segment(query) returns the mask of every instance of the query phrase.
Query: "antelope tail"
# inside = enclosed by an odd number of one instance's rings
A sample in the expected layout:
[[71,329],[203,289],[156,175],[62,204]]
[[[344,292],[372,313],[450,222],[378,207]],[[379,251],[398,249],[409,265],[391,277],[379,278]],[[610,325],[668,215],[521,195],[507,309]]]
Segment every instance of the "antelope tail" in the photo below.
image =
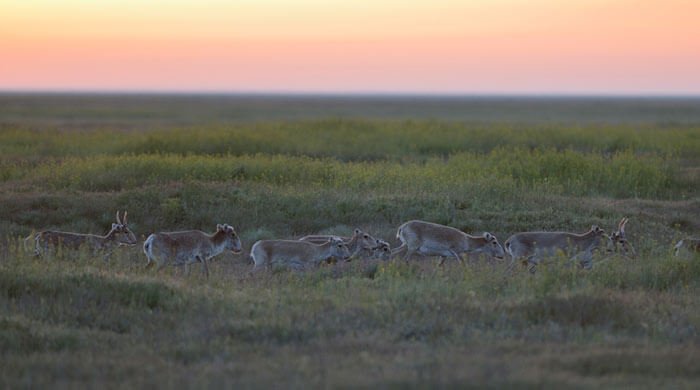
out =
[[30,239],[34,239],[36,242],[36,240],[38,233],[33,233],[24,239],[24,247],[26,251],[27,252],[31,252],[31,250],[28,246],[28,242]]
[[152,242],[154,238],[153,234],[147,238],[148,239],[144,242],[143,249],[144,252],[147,257],[147,266],[149,266],[153,257],[154,257],[153,252],[153,247]]
[[511,243],[510,241],[506,241],[504,244],[505,248],[505,251],[512,256],[511,249]]

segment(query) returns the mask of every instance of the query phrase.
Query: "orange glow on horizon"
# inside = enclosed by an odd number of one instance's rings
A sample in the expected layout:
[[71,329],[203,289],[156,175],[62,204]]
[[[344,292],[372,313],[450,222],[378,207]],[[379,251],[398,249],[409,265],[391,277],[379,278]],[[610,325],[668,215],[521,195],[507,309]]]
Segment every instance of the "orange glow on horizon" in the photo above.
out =
[[700,94],[700,22],[700,2],[689,0],[650,1],[554,0],[429,1],[387,1],[379,4],[369,1],[270,0],[250,1],[151,1],[144,5],[137,1],[9,1],[0,4],[0,89],[22,89],[307,92],[530,93],[637,93]]

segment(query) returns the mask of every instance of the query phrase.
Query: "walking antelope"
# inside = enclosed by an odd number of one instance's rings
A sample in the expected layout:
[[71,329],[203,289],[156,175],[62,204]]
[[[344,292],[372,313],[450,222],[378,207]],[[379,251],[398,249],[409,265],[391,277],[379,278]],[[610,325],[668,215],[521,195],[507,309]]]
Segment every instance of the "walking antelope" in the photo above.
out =
[[283,240],[262,240],[258,241],[252,246],[251,253],[255,265],[253,270],[255,271],[264,266],[276,264],[288,265],[301,270],[309,265],[317,265],[333,257],[347,260],[350,256],[350,250],[343,240],[337,237],[331,237],[328,241],[320,245],[305,241]]
[[119,211],[116,212],[116,223],[113,223],[110,231],[105,236],[57,231],[42,231],[29,236],[24,240],[25,247],[29,252],[28,241],[32,238],[35,242],[35,255],[40,255],[47,252],[51,248],[55,249],[62,248],[72,250],[77,250],[84,246],[93,252],[100,251],[105,253],[104,261],[107,261],[109,256],[118,245],[135,245],[137,241],[135,235],[127,228],[127,212],[125,211],[122,219],[120,222]]
[[377,240],[370,235],[361,231],[360,229],[355,229],[352,237],[344,237],[325,235],[308,235],[298,240],[301,241],[307,242],[318,245],[328,242],[333,237],[340,238],[347,246],[350,252],[350,257],[357,255],[364,258],[369,258],[377,247]]
[[498,259],[503,259],[504,251],[496,237],[487,232],[480,236],[473,236],[451,227],[423,221],[414,220],[405,223],[398,228],[397,237],[403,244],[391,252],[392,256],[405,251],[403,259],[407,261],[410,256],[417,251],[423,255],[434,256],[443,256],[440,265],[444,263],[446,257],[454,257],[463,264],[461,254],[467,252],[482,252]]
[[686,238],[679,241],[674,247],[675,256],[680,256],[682,255],[686,257],[690,257],[694,254],[700,253],[700,238]]
[[152,234],[145,241],[143,249],[148,259],[147,268],[151,265],[151,260],[160,262],[159,270],[170,264],[185,266],[185,274],[189,275],[189,264],[201,262],[204,274],[209,277],[207,261],[220,253],[225,249],[230,249],[235,255],[241,252],[241,243],[233,227],[227,224],[218,224],[216,232],[210,235],[200,231],[161,232]]
[[527,265],[530,272],[534,272],[534,268],[543,257],[555,256],[560,252],[571,258],[577,257],[579,253],[583,252],[583,257],[580,261],[580,265],[587,270],[592,266],[590,261],[594,250],[604,245],[607,252],[611,252],[615,246],[612,241],[599,226],[593,225],[589,231],[583,234],[579,234],[564,232],[523,232],[512,235],[505,243],[505,248],[512,258],[511,267],[519,259],[523,259],[523,264]]
[[[617,231],[612,233],[611,239],[615,247],[615,251],[622,250],[623,254],[634,259],[636,257],[636,253],[634,249],[626,238],[625,233],[625,227],[628,222],[628,218],[623,218],[618,225]],[[617,248],[619,244],[620,249]]]

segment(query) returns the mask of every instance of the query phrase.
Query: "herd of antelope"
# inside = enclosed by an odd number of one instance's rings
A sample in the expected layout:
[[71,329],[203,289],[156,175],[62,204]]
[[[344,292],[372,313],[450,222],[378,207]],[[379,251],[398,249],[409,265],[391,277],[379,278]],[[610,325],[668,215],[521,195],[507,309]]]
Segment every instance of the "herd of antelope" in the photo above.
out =
[[[440,266],[448,258],[454,258],[463,263],[462,255],[466,253],[482,253],[501,261],[507,253],[511,258],[509,269],[519,261],[531,272],[535,272],[536,266],[547,258],[563,255],[585,269],[591,269],[593,255],[597,250],[609,255],[617,251],[633,259],[636,255],[635,250],[626,238],[624,229],[629,219],[623,218],[618,225],[617,230],[610,235],[594,224],[588,232],[581,234],[565,232],[522,232],[514,234],[501,245],[495,236],[487,232],[480,235],[471,235],[451,227],[429,222],[413,220],[399,226],[396,236],[402,245],[392,250],[389,243],[356,229],[351,238],[328,235],[311,235],[295,240],[258,240],[251,248],[250,255],[254,263],[254,272],[262,267],[277,265],[301,270],[334,259],[348,261],[353,258],[387,260],[400,256],[407,263],[413,254],[441,257]],[[241,242],[233,226],[219,223],[215,233],[209,234],[199,231],[160,232],[149,235],[143,245],[148,267],[154,262],[159,262],[159,270],[168,265],[184,265],[187,276],[190,264],[201,263],[204,275],[209,276],[207,261],[227,249],[238,255],[242,250]],[[92,253],[102,253],[106,262],[111,253],[119,246],[138,244],[135,235],[127,226],[127,211],[120,220],[118,210],[111,230],[104,236],[56,231],[43,231],[31,235],[24,240],[25,249],[31,251],[28,244],[30,240],[34,240],[34,254],[39,256],[51,250],[60,249],[75,250],[86,248]],[[700,252],[700,239],[688,238],[680,241],[674,247],[676,256],[687,256],[695,252]]]

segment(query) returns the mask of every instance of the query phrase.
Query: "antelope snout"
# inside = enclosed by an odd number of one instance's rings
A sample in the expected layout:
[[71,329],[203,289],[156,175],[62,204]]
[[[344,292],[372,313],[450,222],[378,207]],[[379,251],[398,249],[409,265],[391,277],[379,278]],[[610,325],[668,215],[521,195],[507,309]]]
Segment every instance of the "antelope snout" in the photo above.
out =
[[232,253],[236,254],[240,254],[242,251],[242,247],[241,243],[239,239],[236,239],[233,243],[232,247],[230,249]]

